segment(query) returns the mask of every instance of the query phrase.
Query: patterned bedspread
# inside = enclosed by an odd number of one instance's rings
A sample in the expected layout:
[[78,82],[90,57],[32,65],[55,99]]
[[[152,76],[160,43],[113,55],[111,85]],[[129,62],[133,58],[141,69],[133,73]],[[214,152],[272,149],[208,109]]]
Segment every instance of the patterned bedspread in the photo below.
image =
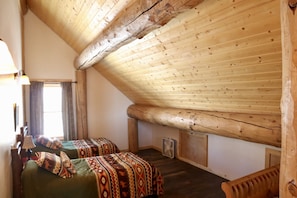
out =
[[112,141],[108,139],[103,137],[98,137],[100,138],[95,138],[82,140],[78,140],[62,141],[62,148],[58,149],[52,149],[45,146],[36,142],[35,141],[36,147],[32,149],[34,157],[34,153],[39,152],[44,152],[42,151],[53,153],[57,153],[55,154],[60,155],[60,151],[62,151],[66,153],[70,159],[83,158],[92,156],[103,155],[112,153],[119,152],[117,145],[112,142]]
[[88,164],[95,174],[97,182],[98,197],[121,198],[129,197],[133,197],[137,198],[152,195],[163,195],[163,179],[159,171],[155,167],[151,165],[146,161],[132,153],[128,152],[123,152],[121,153],[116,153],[108,155],[86,158]]
[[108,139],[104,138],[100,137],[102,138],[98,138],[79,140],[73,140],[73,144],[76,149],[77,149],[78,157],[78,158],[82,158],[95,156],[102,155],[119,152],[119,148]]

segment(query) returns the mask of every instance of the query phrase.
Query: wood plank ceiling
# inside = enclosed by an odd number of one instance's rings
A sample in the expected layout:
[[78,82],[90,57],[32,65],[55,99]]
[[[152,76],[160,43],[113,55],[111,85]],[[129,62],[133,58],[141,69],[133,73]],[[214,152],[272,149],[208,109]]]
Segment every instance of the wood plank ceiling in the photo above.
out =
[[27,0],[27,5],[29,9],[55,32],[78,53],[79,53],[101,33],[118,17],[121,12],[137,1],[137,0],[73,0]]
[[234,1],[220,0],[207,0],[190,10],[178,16],[166,25],[154,31],[143,38],[130,43],[122,47],[99,62],[94,68],[110,81],[136,104],[140,104],[171,108],[187,109],[255,114],[269,114],[280,115],[280,103],[282,88],[282,57],[281,46],[280,5],[279,0],[238,0]]
[[[280,115],[281,82],[281,46],[280,23],[279,0],[238,0],[234,1],[218,0],[207,0],[200,3],[192,9],[179,15],[164,26],[151,32],[142,38],[135,40],[104,57],[93,67],[112,83],[134,103],[164,107],[214,111]],[[140,2],[152,3],[158,0],[58,0],[27,0],[28,8],[72,47],[79,54],[107,28],[132,6]],[[192,2],[184,0],[181,2]]]

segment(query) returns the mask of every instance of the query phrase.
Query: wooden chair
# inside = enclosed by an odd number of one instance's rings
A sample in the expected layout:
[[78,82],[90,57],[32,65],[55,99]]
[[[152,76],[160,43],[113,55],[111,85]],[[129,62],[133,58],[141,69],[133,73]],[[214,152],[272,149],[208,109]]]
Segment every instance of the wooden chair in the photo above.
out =
[[221,183],[221,187],[225,194],[227,198],[277,198],[279,195],[279,178],[280,166],[276,165],[248,175],[234,180]]

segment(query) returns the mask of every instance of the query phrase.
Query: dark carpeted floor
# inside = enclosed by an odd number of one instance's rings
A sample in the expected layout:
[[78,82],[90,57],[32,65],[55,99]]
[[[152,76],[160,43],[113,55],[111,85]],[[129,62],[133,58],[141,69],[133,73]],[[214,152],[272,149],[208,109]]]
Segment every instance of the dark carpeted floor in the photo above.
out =
[[201,169],[179,160],[175,159],[171,159],[164,156],[159,151],[152,149],[148,149],[144,150],[140,150],[137,154],[144,159],[155,165],[159,169],[162,174],[164,178],[164,190],[165,194],[161,197],[168,198],[223,198],[226,196],[221,189],[221,184],[225,179],[210,173],[206,171]]

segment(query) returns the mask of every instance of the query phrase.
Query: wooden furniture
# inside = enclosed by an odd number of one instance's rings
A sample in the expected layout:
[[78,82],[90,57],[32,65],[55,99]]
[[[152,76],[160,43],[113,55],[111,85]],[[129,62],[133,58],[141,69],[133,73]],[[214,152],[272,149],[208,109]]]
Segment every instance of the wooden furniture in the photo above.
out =
[[[120,192],[125,194],[129,193],[133,196],[146,197],[161,195],[163,194],[163,178],[160,172],[146,161],[131,152],[123,152],[91,157],[75,159],[69,159],[73,164],[77,172],[67,178],[60,174],[69,171],[60,165],[63,159],[52,157],[40,161],[42,166],[32,160],[27,161],[23,161],[24,154],[22,147],[25,133],[21,129],[21,134],[17,134],[16,143],[11,149],[13,180],[13,198],[24,198],[61,197],[65,198],[70,197],[100,197],[107,193],[112,197],[118,197]],[[57,155],[53,153],[48,153],[49,156]],[[58,174],[52,172],[58,170]],[[104,181],[105,182],[97,182],[97,180]]]
[[278,197],[279,193],[279,181],[280,167],[281,166],[277,165],[248,175],[234,180],[221,183],[221,187],[225,194],[227,198],[274,198]]
[[13,185],[13,198],[20,198],[22,197],[21,178],[20,178],[22,170],[23,170],[23,165],[22,156],[25,156],[25,152],[22,148],[24,137],[27,133],[27,130],[24,130],[24,128],[21,128],[20,132],[21,133],[16,135],[16,141],[15,145],[12,146],[11,151],[11,156],[12,160],[11,165],[12,169]]

